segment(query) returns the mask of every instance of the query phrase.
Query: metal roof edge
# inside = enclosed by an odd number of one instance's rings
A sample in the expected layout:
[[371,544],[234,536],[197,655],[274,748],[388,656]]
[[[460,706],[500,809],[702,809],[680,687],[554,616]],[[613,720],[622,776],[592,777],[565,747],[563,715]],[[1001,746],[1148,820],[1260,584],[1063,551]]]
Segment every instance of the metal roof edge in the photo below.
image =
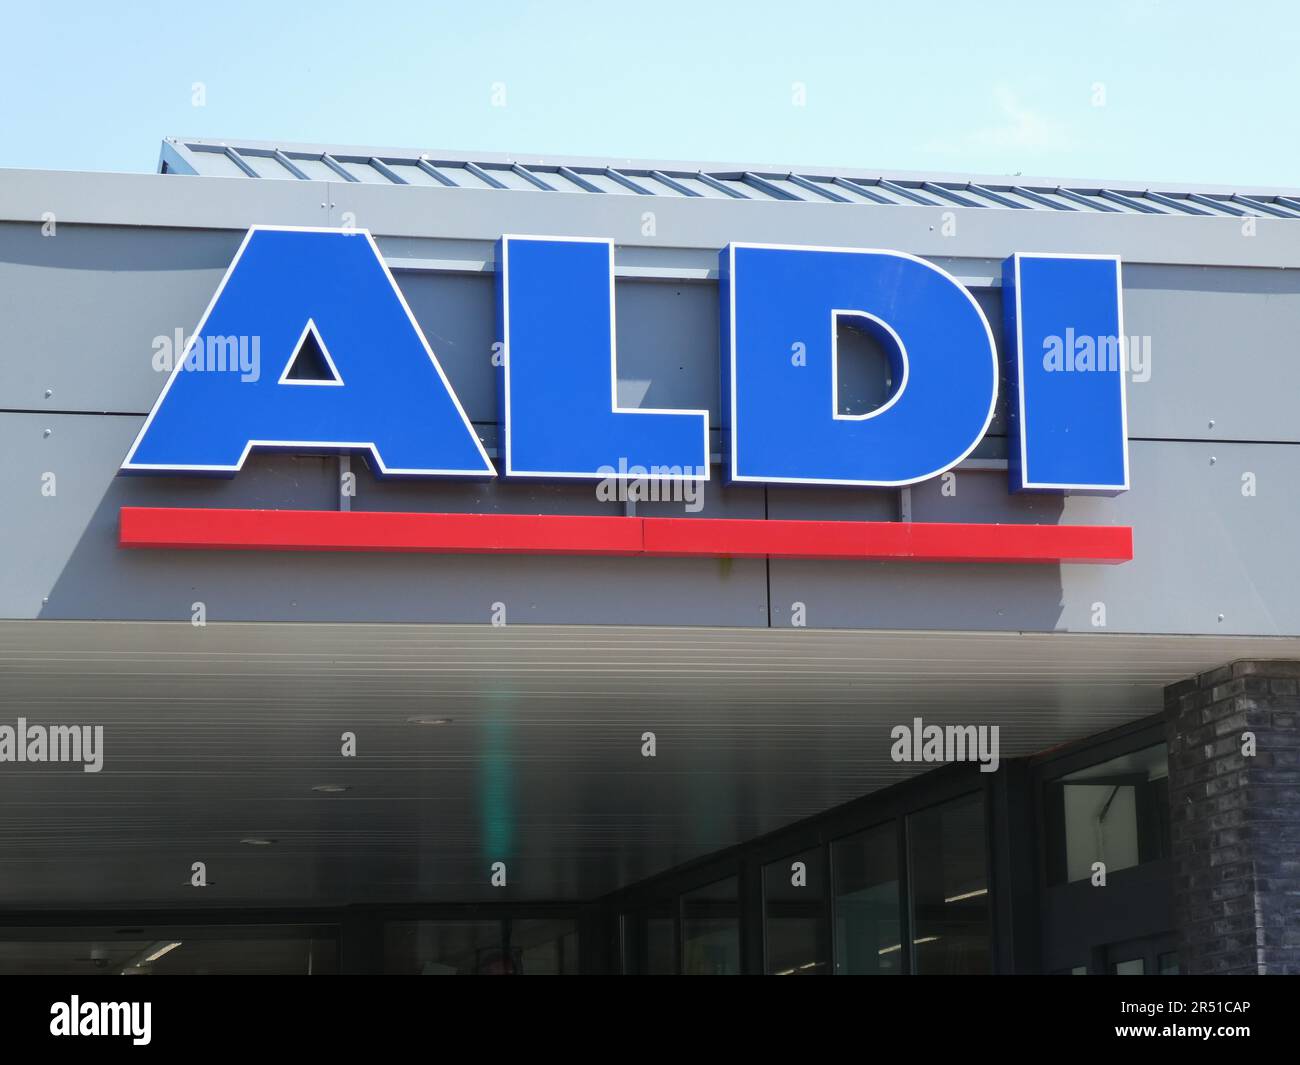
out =
[[520,164],[526,167],[606,168],[685,173],[784,175],[788,174],[873,181],[879,179],[910,183],[924,182],[1053,188],[1060,186],[1079,189],[1140,193],[1150,189],[1161,192],[1300,198],[1300,186],[1271,186],[1162,181],[1153,179],[1114,179],[913,170],[890,170],[861,167],[840,167],[779,163],[751,163],[731,161],[702,161],[510,153],[441,148],[382,147],[282,141],[263,141],[229,138],[167,137],[162,143],[187,158],[189,144],[270,152],[276,150],[349,157],[427,158],[460,163]]
[[[1176,226],[1157,215],[1083,212],[973,211],[966,216],[980,221],[948,237],[934,224],[946,207],[864,206],[860,212],[847,212],[843,204],[697,198],[664,198],[657,207],[661,231],[677,234],[671,242],[643,233],[639,198],[623,204],[633,210],[611,212],[608,196],[537,193],[530,196],[504,196],[494,189],[444,188],[445,211],[412,211],[410,186],[316,181],[198,177],[183,181],[159,174],[23,170],[0,171],[0,222],[30,224],[51,213],[62,223],[123,227],[241,231],[256,223],[319,227],[342,224],[342,212],[352,211],[378,239],[396,241],[387,254],[399,258],[484,260],[501,232],[546,232],[562,235],[611,237],[624,251],[626,266],[670,267],[674,278],[697,265],[699,248],[715,253],[730,240],[854,247],[900,247],[930,259],[1001,261],[1014,250],[1120,254],[1126,263],[1289,269],[1300,269],[1300,249],[1288,226],[1262,221],[1250,239],[1241,239],[1240,218],[1184,215]],[[460,244],[479,241],[470,256]],[[434,242],[418,250],[410,240]]]

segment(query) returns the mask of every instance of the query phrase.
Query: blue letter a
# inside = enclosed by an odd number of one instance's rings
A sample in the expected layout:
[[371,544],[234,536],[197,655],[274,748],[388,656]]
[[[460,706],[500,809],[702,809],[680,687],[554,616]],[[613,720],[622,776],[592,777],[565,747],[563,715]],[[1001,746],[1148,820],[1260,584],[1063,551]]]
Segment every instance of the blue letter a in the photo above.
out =
[[[378,474],[412,476],[493,476],[495,470],[367,231],[252,227],[247,236],[142,429],[121,468],[129,472],[206,472],[234,474],[254,446],[303,451],[370,451]],[[326,379],[295,379],[289,367],[309,337],[329,370]]]

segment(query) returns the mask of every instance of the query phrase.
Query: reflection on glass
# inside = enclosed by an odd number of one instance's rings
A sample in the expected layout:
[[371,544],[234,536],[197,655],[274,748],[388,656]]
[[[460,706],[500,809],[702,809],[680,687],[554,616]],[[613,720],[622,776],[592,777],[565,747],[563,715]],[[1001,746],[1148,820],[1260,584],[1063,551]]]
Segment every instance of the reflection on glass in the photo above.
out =
[[1160,975],[1179,975],[1180,969],[1177,952],[1165,952],[1158,955],[1158,970]]
[[1140,958],[1135,958],[1116,962],[1114,966],[1114,973],[1117,975],[1144,975],[1145,971],[1144,959]]
[[334,928],[307,926],[228,926],[211,925],[112,929],[24,928],[21,939],[0,939],[0,974],[45,975],[331,975],[338,972],[337,932]]
[[674,901],[664,900],[652,904],[644,909],[621,914],[622,973],[629,975],[675,975],[677,971],[675,959],[675,940]]
[[821,851],[809,851],[767,864],[763,871],[766,954],[765,972],[778,975],[817,975],[826,973],[825,942],[825,922],[822,899],[824,880]]
[[832,867],[834,872],[835,974],[899,974],[902,970],[902,956],[898,866],[898,843],[894,822],[889,823],[832,843]]
[[1108,874],[1169,855],[1168,757],[1166,744],[1157,744],[1063,776],[1047,784],[1045,794],[1049,873],[1051,883],[1073,882],[1090,878],[1094,862],[1104,862]]
[[735,975],[740,973],[739,922],[736,877],[731,877],[692,891],[683,895],[683,973],[690,975]]
[[514,974],[517,970],[517,960],[507,953],[504,947],[502,921],[410,921],[386,923],[384,934],[384,972],[392,974],[450,975],[485,974]]
[[913,971],[917,973],[989,973],[991,962],[985,820],[982,794],[975,793],[908,816],[907,833],[911,898]]
[[676,973],[674,939],[675,935],[674,920],[671,916],[648,916],[645,921],[644,934],[644,967],[641,972],[650,975],[668,975]]
[[579,973],[578,936],[576,922],[568,919],[550,920],[538,919],[534,920],[513,920],[509,923],[510,953],[518,962],[517,973],[527,975],[569,975]]

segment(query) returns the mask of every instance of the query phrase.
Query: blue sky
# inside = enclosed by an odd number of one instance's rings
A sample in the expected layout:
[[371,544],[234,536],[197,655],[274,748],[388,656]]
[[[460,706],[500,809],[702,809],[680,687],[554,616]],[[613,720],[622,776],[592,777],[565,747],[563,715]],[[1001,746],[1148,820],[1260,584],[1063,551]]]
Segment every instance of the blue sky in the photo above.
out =
[[[383,2],[94,4],[53,1],[9,6],[0,83],[0,166],[150,171],[165,135],[644,158],[806,164],[1285,186],[1300,186],[1300,13],[1293,3],[1093,2],[1088,4],[800,2],[688,3]],[[195,106],[195,82],[203,84],[203,105]]]

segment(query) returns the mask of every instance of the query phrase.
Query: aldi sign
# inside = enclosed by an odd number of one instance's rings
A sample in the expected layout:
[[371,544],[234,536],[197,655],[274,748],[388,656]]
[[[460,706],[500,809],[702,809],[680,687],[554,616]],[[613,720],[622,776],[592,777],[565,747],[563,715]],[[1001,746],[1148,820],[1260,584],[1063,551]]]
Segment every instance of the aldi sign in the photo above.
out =
[[[494,466],[368,231],[252,227],[121,467],[127,473],[235,475],[253,449],[366,453],[380,476],[419,478],[619,479],[652,476],[710,479],[710,416],[707,410],[624,408],[617,404],[613,241],[593,238],[503,236],[497,250],[500,454]],[[991,325],[968,289],[927,260],[898,251],[732,243],[719,251],[721,411],[724,476],[738,483],[903,487],[934,478],[968,458],[990,427],[1003,374],[1008,384],[1008,449],[1012,491],[1118,493],[1129,488],[1120,261],[1108,256],[1016,254],[1003,265],[1005,359],[1000,367]],[[872,336],[890,361],[892,387],[886,402],[865,414],[844,414],[839,401],[837,335],[846,323]],[[254,337],[267,373],[213,372],[191,354]],[[289,371],[308,342],[318,354],[322,373],[306,379]],[[1081,337],[1091,341],[1092,358],[1074,358]]]

